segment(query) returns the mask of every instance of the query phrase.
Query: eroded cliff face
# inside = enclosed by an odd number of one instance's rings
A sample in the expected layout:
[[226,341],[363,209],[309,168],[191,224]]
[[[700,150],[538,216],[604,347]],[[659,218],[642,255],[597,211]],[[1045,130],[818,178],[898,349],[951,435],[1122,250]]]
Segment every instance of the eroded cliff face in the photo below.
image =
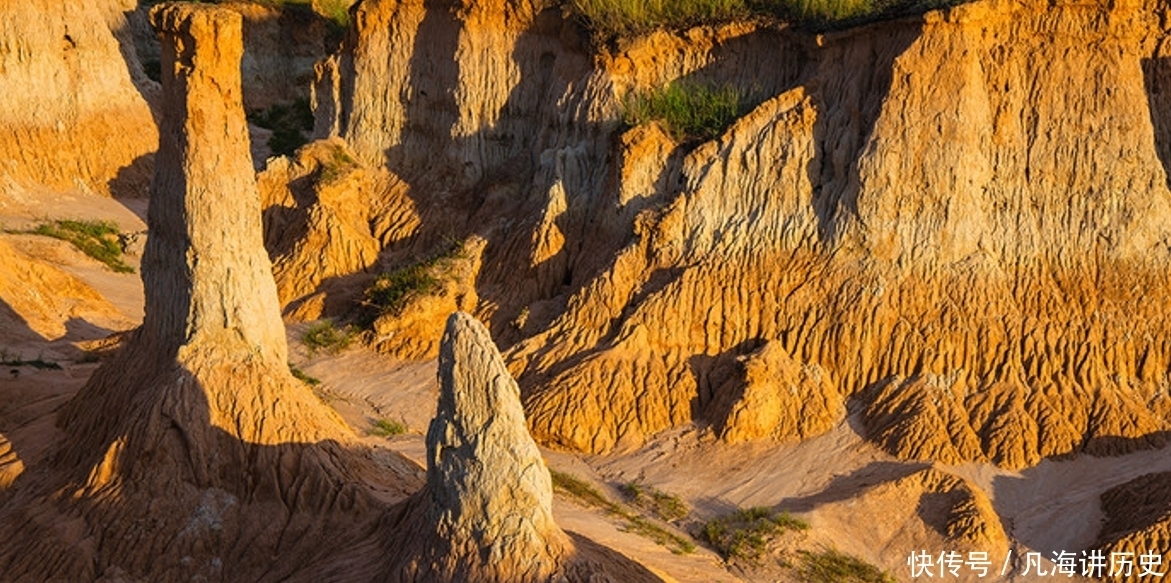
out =
[[[1168,426],[1168,237],[1171,233],[1171,194],[1167,189],[1163,6],[1158,4],[982,2],[823,36],[744,25],[652,36],[594,55],[556,11],[526,4],[364,2],[344,51],[334,58],[334,100],[318,123],[349,140],[367,163],[385,164],[404,179],[421,218],[416,243],[442,228],[478,233],[488,241],[477,283],[481,316],[490,321],[525,392],[531,428],[540,441],[594,453],[635,446],[657,431],[694,421],[711,423],[728,436],[807,437],[857,409],[867,436],[898,456],[956,463],[974,459],[1016,469],[1068,452],[1116,453],[1160,443]],[[620,100],[627,90],[679,79],[728,83],[756,91],[763,101],[719,138],[690,149],[645,126],[620,132]],[[788,423],[784,392],[818,391],[818,422]],[[785,355],[772,373],[757,352],[766,347]]]
[[69,189],[81,188],[97,192],[130,195],[143,195],[150,178],[150,155],[157,147],[157,132],[148,101],[157,86],[146,78],[135,56],[124,12],[134,10],[134,3],[119,0],[80,3],[38,2],[7,2],[0,6],[0,27],[6,32],[0,51],[0,169],[0,189],[16,185]]

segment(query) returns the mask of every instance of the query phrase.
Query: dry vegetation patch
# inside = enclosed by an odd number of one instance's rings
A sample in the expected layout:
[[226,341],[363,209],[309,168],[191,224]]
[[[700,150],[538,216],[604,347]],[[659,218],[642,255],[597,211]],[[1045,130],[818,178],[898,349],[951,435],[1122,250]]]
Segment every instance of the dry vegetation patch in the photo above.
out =
[[574,498],[586,506],[598,508],[623,520],[623,530],[643,536],[668,549],[675,554],[688,554],[694,552],[695,544],[687,538],[671,531],[620,503],[611,500],[589,483],[571,474],[550,470],[554,488]]

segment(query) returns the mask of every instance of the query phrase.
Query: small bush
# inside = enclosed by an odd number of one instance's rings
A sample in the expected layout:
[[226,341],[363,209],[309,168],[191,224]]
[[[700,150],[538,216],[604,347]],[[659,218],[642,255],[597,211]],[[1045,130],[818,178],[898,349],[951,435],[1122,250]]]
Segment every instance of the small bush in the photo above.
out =
[[256,125],[273,131],[268,141],[269,148],[274,155],[291,155],[299,148],[308,142],[304,133],[312,130],[314,122],[313,114],[308,99],[299,99],[291,103],[278,103],[271,105],[268,109],[255,111],[248,114],[248,120]]
[[354,331],[348,326],[341,329],[336,328],[332,321],[324,320],[310,327],[301,337],[303,344],[309,348],[311,355],[319,351],[324,351],[330,354],[335,354],[349,346],[354,338]]
[[379,419],[373,423],[372,427],[367,431],[371,435],[382,437],[391,437],[405,434],[407,431],[407,426],[401,422],[384,419]]
[[50,237],[67,241],[86,255],[101,262],[117,273],[134,273],[134,269],[122,261],[122,249],[118,239],[119,229],[115,223],[107,221],[79,220],[58,220],[50,223],[45,223],[26,233]]
[[770,509],[761,506],[747,509],[741,509],[729,515],[710,520],[704,525],[703,533],[708,542],[722,555],[728,559],[742,560],[753,564],[758,563],[766,552],[768,544],[773,538],[791,530],[805,530],[809,528],[807,523],[792,517],[788,513],[776,514]]
[[801,563],[798,571],[803,581],[810,583],[895,583],[896,579],[891,574],[857,558],[831,549],[827,549],[819,552],[800,551]]
[[623,492],[635,506],[646,510],[662,520],[669,522],[680,520],[688,515],[689,510],[685,502],[677,495],[666,493],[659,489],[636,482],[631,482],[622,487]]
[[719,136],[749,109],[747,94],[734,86],[716,86],[680,81],[676,81],[661,89],[629,94],[623,103],[623,121],[631,126],[658,120],[677,141],[706,141]]

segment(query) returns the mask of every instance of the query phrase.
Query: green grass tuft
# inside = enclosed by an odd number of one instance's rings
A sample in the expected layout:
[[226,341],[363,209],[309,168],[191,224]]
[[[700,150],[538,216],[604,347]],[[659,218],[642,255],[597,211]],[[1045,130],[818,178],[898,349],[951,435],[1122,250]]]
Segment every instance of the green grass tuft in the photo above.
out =
[[354,339],[355,331],[348,326],[340,329],[336,328],[332,321],[324,320],[310,327],[301,337],[303,344],[309,348],[311,354],[321,351],[331,354],[336,354],[350,345]]
[[567,5],[570,11],[593,32],[597,41],[603,42],[618,38],[630,38],[656,30],[678,30],[700,25],[709,25],[755,18],[778,19],[800,27],[818,31],[848,27],[876,20],[956,5],[967,0],[570,0]]
[[704,525],[703,534],[705,539],[724,557],[731,560],[739,560],[754,564],[758,564],[767,550],[769,542],[785,532],[805,530],[809,528],[808,524],[785,513],[777,514],[765,506],[745,509],[740,509],[731,514],[710,520]]
[[407,431],[407,426],[403,423],[386,419],[378,419],[367,432],[371,435],[382,437],[391,437],[405,434]]
[[799,551],[802,560],[798,570],[802,581],[810,583],[893,583],[897,581],[893,575],[859,559],[832,549],[827,549],[819,552]]
[[357,162],[341,147],[334,147],[330,155],[330,158],[322,162],[318,179],[321,184],[330,184],[339,180],[349,172],[359,167]]
[[117,273],[134,273],[134,269],[123,262],[121,245],[118,239],[119,229],[113,222],[89,220],[58,220],[49,223],[45,223],[26,233],[50,237],[70,242],[75,247],[86,255],[101,262]]
[[463,241],[454,241],[447,250],[429,260],[377,276],[375,280],[365,291],[364,305],[375,312],[371,320],[386,314],[400,315],[412,299],[437,293],[450,276],[452,262],[463,257]]
[[658,29],[674,29],[703,24],[709,24],[746,18],[752,14],[746,0],[571,0],[568,4],[572,12],[578,15],[590,29],[609,37],[631,37]]
[[653,121],[659,122],[678,141],[706,141],[719,136],[752,106],[746,92],[729,85],[722,86],[676,81],[662,88],[645,92],[633,92],[623,100],[623,120],[627,125],[634,126]]
[[689,514],[689,510],[685,502],[678,496],[638,482],[630,482],[621,488],[632,504],[649,512],[658,518],[667,522],[671,522],[683,519]]

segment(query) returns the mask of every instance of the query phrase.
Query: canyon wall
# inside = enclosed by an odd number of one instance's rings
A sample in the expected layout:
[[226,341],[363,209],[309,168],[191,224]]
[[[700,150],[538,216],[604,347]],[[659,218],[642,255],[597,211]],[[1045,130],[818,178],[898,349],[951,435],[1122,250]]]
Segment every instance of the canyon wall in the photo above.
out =
[[43,186],[59,190],[80,188],[106,194],[144,195],[150,178],[150,156],[157,147],[157,132],[150,105],[158,87],[145,76],[135,54],[129,24],[124,14],[135,9],[135,3],[124,0],[104,0],[97,2],[63,4],[49,1],[7,2],[0,6],[0,29],[6,31],[0,47],[0,159],[0,187]]
[[[419,251],[445,233],[487,240],[477,284],[480,306],[524,391],[533,434],[542,442],[595,453],[633,447],[659,431],[698,420],[733,439],[810,437],[856,411],[865,435],[898,456],[955,463],[986,460],[1014,469],[1069,452],[1117,453],[1162,443],[1168,426],[1168,268],[1171,202],[1164,162],[1168,154],[1165,6],[1160,4],[984,1],[825,35],[747,24],[666,32],[599,48],[555,7],[529,3],[363,2],[343,49],[322,66],[317,88],[318,130],[346,138],[363,162],[386,167],[404,180],[420,224],[383,252]],[[625,129],[620,118],[625,94],[678,79],[738,86],[759,103],[721,136],[701,144],[679,144],[651,125]],[[822,404],[804,424],[788,421],[789,396],[810,393]],[[752,420],[743,414],[748,402],[763,404]]]

